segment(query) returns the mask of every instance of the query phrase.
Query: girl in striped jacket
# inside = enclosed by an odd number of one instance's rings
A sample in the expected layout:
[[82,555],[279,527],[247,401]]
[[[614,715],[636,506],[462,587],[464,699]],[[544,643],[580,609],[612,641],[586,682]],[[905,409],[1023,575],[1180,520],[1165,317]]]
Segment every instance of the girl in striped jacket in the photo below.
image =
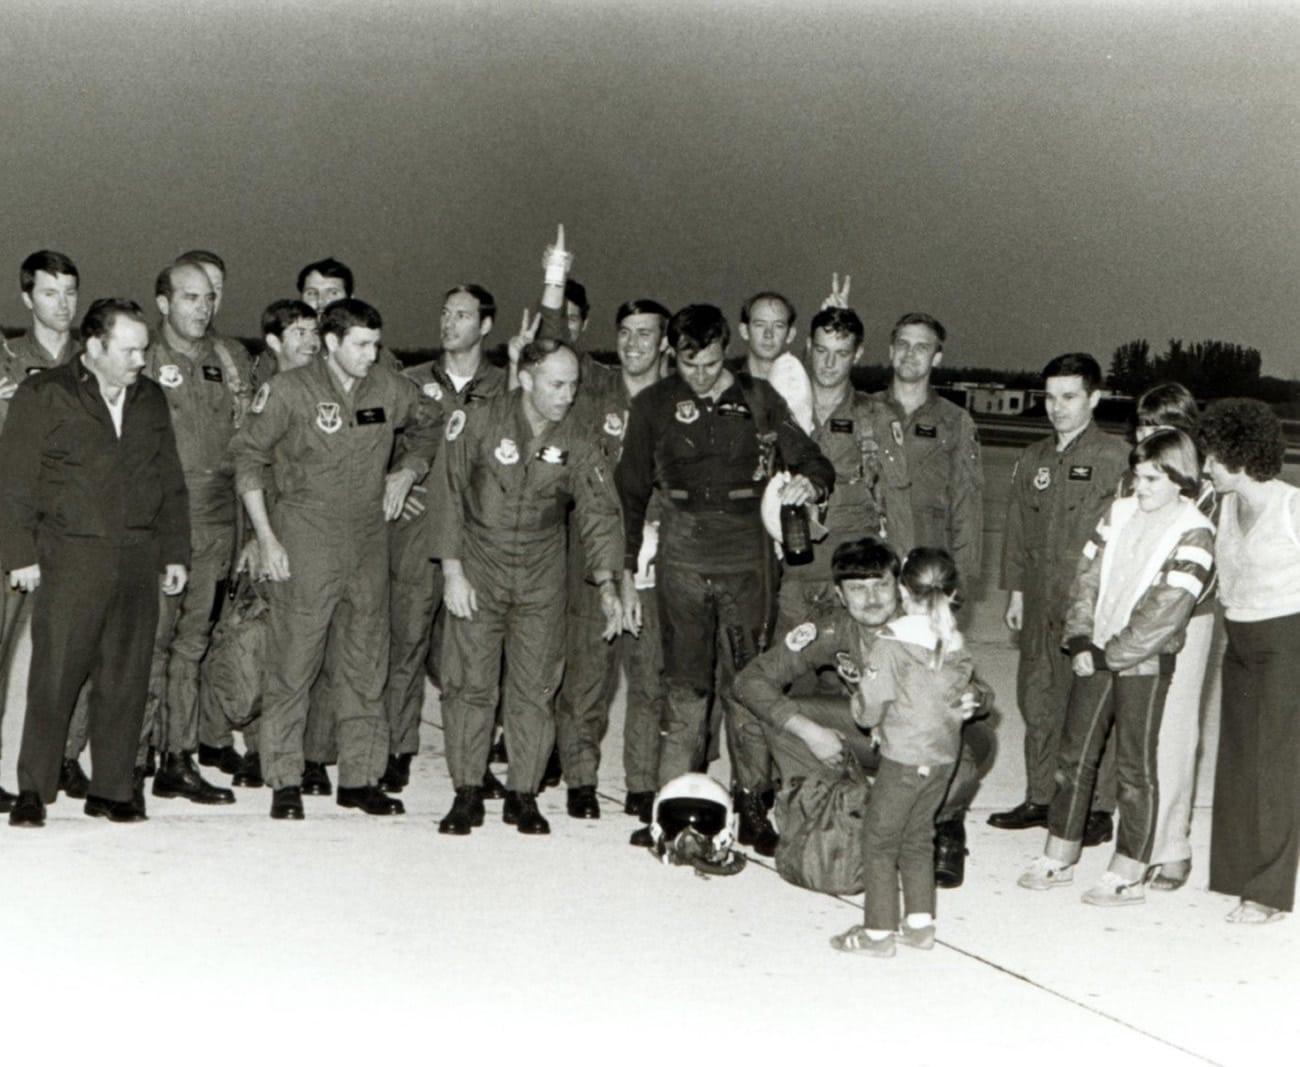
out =
[[1049,836],[1045,852],[1018,880],[1022,888],[1045,889],[1071,884],[1106,736],[1114,723],[1119,794],[1120,825],[1116,852],[1102,881],[1082,896],[1086,903],[1106,906],[1141,902],[1146,871],[1154,838],[1158,793],[1155,756],[1165,696],[1188,620],[1213,571],[1214,526],[1196,506],[1200,469],[1193,441],[1180,430],[1161,430],[1143,439],[1129,455],[1135,486],[1134,496],[1115,500],[1084,550],[1075,577],[1065,629],[1065,649],[1071,656],[1074,675],[1057,772],[1058,787],[1048,814]]

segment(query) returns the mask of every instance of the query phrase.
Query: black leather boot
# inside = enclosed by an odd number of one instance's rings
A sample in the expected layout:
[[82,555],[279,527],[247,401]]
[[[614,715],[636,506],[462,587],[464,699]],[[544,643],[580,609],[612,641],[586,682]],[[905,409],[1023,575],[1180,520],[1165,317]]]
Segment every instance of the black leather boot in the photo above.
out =
[[538,810],[535,794],[507,791],[503,808],[503,821],[509,825],[515,825],[521,834],[534,835],[545,835],[550,833],[550,824]]
[[165,798],[180,797],[202,805],[221,805],[235,803],[235,798],[232,790],[215,786],[203,779],[189,753],[166,753],[155,777],[152,790],[154,796]]
[[626,794],[624,809],[625,814],[634,816],[647,825],[651,822],[655,795],[654,791],[633,791]]
[[214,767],[224,774],[233,775],[238,771],[241,761],[241,757],[233,745],[219,746],[211,746],[201,743],[198,747],[198,762],[200,766]]
[[481,787],[482,799],[493,800],[504,800],[507,791],[505,786],[493,773],[489,768],[484,775]]
[[935,855],[934,864],[936,885],[940,888],[956,888],[961,886],[964,880],[964,870],[965,858],[967,854],[964,822],[959,818],[935,824]]
[[400,815],[406,814],[402,801],[385,793],[376,785],[369,785],[362,787],[338,787],[336,801],[339,807],[358,809],[369,815],[379,816]]
[[568,789],[567,794],[566,810],[569,817],[577,819],[598,819],[600,815],[600,808],[595,786],[581,786]]
[[45,826],[45,806],[38,792],[21,790],[9,813],[9,825],[16,827],[37,828]]
[[407,753],[398,755],[390,754],[388,758],[386,769],[379,783],[380,788],[389,793],[401,793],[409,783],[412,754]]
[[1110,813],[1102,811],[1091,811],[1088,816],[1083,833],[1082,842],[1083,847],[1094,847],[1111,841],[1114,833],[1113,817]]
[[446,816],[439,822],[438,831],[442,834],[461,836],[470,834],[473,828],[482,826],[484,819],[484,809],[482,791],[476,786],[464,786],[456,789],[453,806]]
[[557,748],[553,748],[551,752],[544,770],[541,782],[542,789],[559,785],[562,779],[562,767]]
[[114,823],[131,823],[142,822],[147,819],[147,815],[137,809],[134,800],[118,801],[91,795],[86,798],[83,812],[90,817],[103,817]]
[[64,759],[61,764],[58,785],[58,789],[70,798],[77,799],[84,799],[88,796],[90,782],[76,759]]
[[744,790],[738,790],[735,797],[735,805],[739,820],[737,839],[739,844],[752,847],[759,855],[766,857],[774,856],[779,837],[769,821],[760,794]]
[[1016,807],[1006,811],[993,813],[987,820],[989,825],[999,829],[1015,830],[1047,826],[1048,805],[1031,803],[1027,800]]
[[302,802],[302,793],[300,787],[292,786],[273,789],[270,817],[277,820],[290,820],[297,821],[304,819],[304,810]]
[[320,762],[306,761],[302,778],[302,791],[304,795],[323,796],[330,796],[332,792],[332,785],[325,764]]
[[240,768],[232,778],[232,785],[237,787],[250,788],[260,788],[265,784],[261,769],[260,756],[256,751],[244,755],[241,760]]

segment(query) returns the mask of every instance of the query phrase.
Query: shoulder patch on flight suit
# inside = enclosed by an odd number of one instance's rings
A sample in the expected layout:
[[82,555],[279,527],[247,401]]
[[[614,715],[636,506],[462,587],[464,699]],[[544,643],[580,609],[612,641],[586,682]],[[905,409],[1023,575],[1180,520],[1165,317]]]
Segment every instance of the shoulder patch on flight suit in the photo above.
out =
[[356,410],[355,416],[357,425],[370,425],[387,423],[386,415],[384,407],[376,407]]
[[937,428],[930,424],[918,423],[915,427],[914,432],[915,436],[926,438],[937,438]]
[[443,391],[440,385],[434,381],[426,382],[422,387],[422,392],[424,396],[435,401],[441,401],[443,397]]
[[891,432],[896,445],[901,447],[904,443],[903,434],[901,423],[896,419],[891,422]]
[[837,651],[836,656],[836,670],[840,677],[850,684],[857,684],[861,679],[861,673],[850,655],[843,651]]
[[801,651],[816,639],[818,632],[816,624],[812,622],[804,622],[788,632],[785,638],[785,644],[790,651],[797,652]]
[[339,403],[334,402],[319,402],[317,406],[317,414],[315,422],[318,428],[327,433],[332,434],[338,431],[342,426]]
[[503,465],[513,465],[519,461],[519,452],[516,444],[511,438],[502,438],[494,453],[496,459]]
[[685,424],[690,424],[697,420],[699,416],[698,408],[693,400],[677,402],[675,416],[678,422]]
[[270,381],[262,384],[252,402],[250,409],[252,413],[259,414],[263,411],[270,395],[271,387]]
[[545,446],[536,454],[536,458],[545,463],[562,466],[567,465],[568,451],[554,446]]
[[466,412],[462,409],[458,409],[452,413],[448,420],[445,431],[445,439],[449,442],[455,441],[464,430],[467,420]]
[[202,369],[204,381],[224,382],[224,376],[221,368],[204,365]]
[[722,402],[717,405],[716,411],[719,416],[742,417],[740,418],[752,419],[752,413],[748,405],[738,402]]
[[616,412],[608,412],[605,417],[603,428],[605,433],[611,436],[621,437],[623,433],[625,424],[623,416]]
[[1032,484],[1036,490],[1042,491],[1048,489],[1051,484],[1051,476],[1049,467],[1044,466],[1038,468]]
[[169,388],[177,388],[183,384],[183,376],[179,366],[172,364],[160,366],[158,380],[159,384]]
[[830,433],[853,433],[854,429],[854,423],[852,419],[830,419]]
[[1093,467],[1089,465],[1073,465],[1069,468],[1068,479],[1072,481],[1091,481],[1092,477]]

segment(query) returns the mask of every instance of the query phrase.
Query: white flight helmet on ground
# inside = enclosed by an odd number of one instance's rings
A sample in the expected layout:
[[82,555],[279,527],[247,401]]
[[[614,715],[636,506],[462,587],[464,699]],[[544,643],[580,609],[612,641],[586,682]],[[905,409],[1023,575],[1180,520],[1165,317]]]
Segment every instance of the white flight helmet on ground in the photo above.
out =
[[737,819],[729,792],[707,774],[687,773],[672,779],[661,788],[655,800],[650,829],[653,851],[665,864],[692,865],[702,874],[734,874],[744,867],[744,854],[733,850]]

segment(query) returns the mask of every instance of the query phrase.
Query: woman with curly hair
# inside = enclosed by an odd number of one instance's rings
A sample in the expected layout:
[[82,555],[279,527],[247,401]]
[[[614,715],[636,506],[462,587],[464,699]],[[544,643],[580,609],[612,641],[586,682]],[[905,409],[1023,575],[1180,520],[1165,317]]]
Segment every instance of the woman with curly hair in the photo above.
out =
[[1300,717],[1296,714],[1295,695],[1300,689],[1300,490],[1279,479],[1285,448],[1280,421],[1267,405],[1255,400],[1229,399],[1211,406],[1198,423],[1198,439],[1206,458],[1205,469],[1222,499],[1216,551],[1228,641],[1223,669],[1221,718],[1212,823],[1209,889],[1240,897],[1240,904],[1227,916],[1228,922],[1258,924],[1279,920],[1293,908],[1300,842]]

